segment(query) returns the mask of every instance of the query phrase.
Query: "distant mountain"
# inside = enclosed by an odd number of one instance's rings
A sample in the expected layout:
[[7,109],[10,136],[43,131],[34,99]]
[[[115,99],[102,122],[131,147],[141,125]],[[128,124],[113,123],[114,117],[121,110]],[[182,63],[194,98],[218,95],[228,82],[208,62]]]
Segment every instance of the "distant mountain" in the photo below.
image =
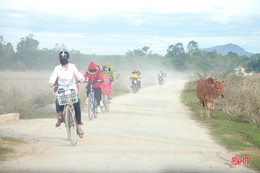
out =
[[239,46],[235,44],[231,44],[230,42],[230,44],[215,46],[216,47],[206,48],[205,48],[201,50],[211,51],[216,50],[219,54],[226,55],[231,51],[238,54],[240,56],[244,56],[244,55],[249,57],[253,54],[251,53],[246,51],[242,48]]

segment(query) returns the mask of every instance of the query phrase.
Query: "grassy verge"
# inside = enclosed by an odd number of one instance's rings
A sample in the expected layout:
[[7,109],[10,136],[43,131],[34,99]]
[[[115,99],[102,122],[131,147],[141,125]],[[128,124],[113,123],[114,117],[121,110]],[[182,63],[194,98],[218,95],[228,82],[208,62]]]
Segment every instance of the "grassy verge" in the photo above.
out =
[[[196,91],[195,91],[193,82],[186,83],[186,85],[182,93],[181,98],[181,102],[185,104],[192,112],[192,116],[195,120],[199,121],[207,126],[211,130],[211,134],[216,141],[221,144],[225,146],[228,150],[235,151],[239,152],[241,157],[246,156],[251,156],[252,158],[250,162],[250,167],[260,172],[260,127],[246,122],[240,121],[238,118],[230,117],[227,113],[216,110],[214,112],[212,118],[208,120],[206,117],[206,111],[204,107],[203,112],[204,118],[200,118],[200,104],[199,100],[196,95]],[[217,109],[219,105],[216,105],[216,109]]]
[[[11,146],[17,145],[25,141],[21,140],[23,139],[19,139],[12,137],[0,137],[0,160],[5,160],[6,157],[8,153],[11,153],[15,151],[13,150],[15,149],[11,148],[10,147]],[[7,145],[8,147],[6,147]]]
[[15,151],[11,148],[7,147],[5,147],[0,144],[0,160],[4,160],[6,155],[7,154],[11,152],[13,152]]

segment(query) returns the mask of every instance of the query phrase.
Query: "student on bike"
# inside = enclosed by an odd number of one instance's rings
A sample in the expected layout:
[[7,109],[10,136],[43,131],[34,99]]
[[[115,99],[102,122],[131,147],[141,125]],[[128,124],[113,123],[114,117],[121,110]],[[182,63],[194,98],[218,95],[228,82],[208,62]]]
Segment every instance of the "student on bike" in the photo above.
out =
[[164,81],[164,72],[162,71],[160,71],[158,75],[158,78],[161,78],[159,77],[163,78]]
[[[80,80],[81,83],[84,83],[85,80],[84,77],[78,70],[74,64],[69,63],[69,53],[66,51],[61,51],[59,55],[59,60],[60,64],[55,67],[50,77],[49,84],[51,88],[54,86],[56,80],[58,82],[59,86],[58,85],[58,90],[63,90],[70,89],[77,90],[77,88],[75,82],[75,77]],[[77,124],[78,124],[77,128],[77,132],[81,139],[84,135],[84,133],[81,129],[80,125],[82,125],[81,118],[80,99],[78,102],[73,104],[74,106],[76,116]],[[57,118],[58,120],[55,127],[59,127],[61,123],[62,123],[64,119],[63,114],[64,106],[60,106],[57,99],[56,100],[56,110],[58,114]]]
[[114,81],[114,77],[113,72],[111,68],[111,66],[109,62],[108,62],[104,65],[103,66],[101,70],[101,73],[103,76],[108,75],[109,77],[110,82],[113,82]]
[[[101,70],[101,73],[103,77],[104,83],[104,84],[107,83],[111,83],[109,84],[110,88],[109,87],[111,93],[111,84],[114,80],[114,78],[110,63],[108,62],[104,65],[103,66]],[[107,95],[109,96],[109,99],[111,102],[112,98],[111,94]]]
[[[95,98],[97,102],[97,112],[100,113],[101,113],[100,103],[101,99],[101,86],[102,76],[99,69],[99,65],[98,67],[94,62],[91,62],[89,65],[88,69],[87,69],[85,74],[84,76],[86,81],[91,82],[95,82],[92,86],[93,89],[95,94]],[[89,96],[90,90],[90,85],[88,82],[87,87],[87,97]]]

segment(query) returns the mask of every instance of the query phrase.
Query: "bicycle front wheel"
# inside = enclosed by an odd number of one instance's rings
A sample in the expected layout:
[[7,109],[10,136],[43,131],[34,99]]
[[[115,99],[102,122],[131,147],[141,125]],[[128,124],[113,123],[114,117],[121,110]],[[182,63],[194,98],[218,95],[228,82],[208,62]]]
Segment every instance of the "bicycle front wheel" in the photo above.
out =
[[95,100],[93,96],[91,95],[89,95],[88,104],[88,112],[89,120],[92,120],[94,118],[95,114],[95,103],[94,105],[95,101]]
[[65,113],[66,111],[65,117],[65,121],[67,130],[68,138],[70,142],[71,145],[74,146],[76,145],[77,141],[77,124],[76,120],[75,113],[74,109],[72,105],[68,105],[70,106],[66,106]]
[[100,104],[100,106],[102,101],[103,105],[102,107],[101,105],[101,111],[103,115],[105,112],[105,95],[102,94]]
[[105,99],[105,104],[104,104],[106,112],[109,112],[109,99],[108,95],[105,95],[104,101]]
[[70,116],[69,118],[67,111],[68,112],[67,108],[68,109],[66,105],[63,112],[64,117],[64,121],[67,132],[67,136],[69,141],[70,139],[70,134],[69,123],[70,119],[69,121]]

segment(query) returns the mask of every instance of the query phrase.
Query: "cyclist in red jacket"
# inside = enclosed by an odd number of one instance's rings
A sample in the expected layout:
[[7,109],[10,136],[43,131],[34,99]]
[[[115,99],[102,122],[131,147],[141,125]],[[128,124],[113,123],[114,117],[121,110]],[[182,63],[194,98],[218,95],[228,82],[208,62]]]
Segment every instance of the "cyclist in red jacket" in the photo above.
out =
[[[97,102],[98,107],[97,108],[98,113],[101,113],[100,103],[101,99],[101,83],[100,83],[102,80],[103,79],[99,69],[97,65],[93,62],[91,62],[84,76],[86,81],[88,80],[88,82],[97,82],[92,85],[95,94],[95,98]],[[88,84],[87,87],[87,97],[89,96],[90,88],[90,84]]]

